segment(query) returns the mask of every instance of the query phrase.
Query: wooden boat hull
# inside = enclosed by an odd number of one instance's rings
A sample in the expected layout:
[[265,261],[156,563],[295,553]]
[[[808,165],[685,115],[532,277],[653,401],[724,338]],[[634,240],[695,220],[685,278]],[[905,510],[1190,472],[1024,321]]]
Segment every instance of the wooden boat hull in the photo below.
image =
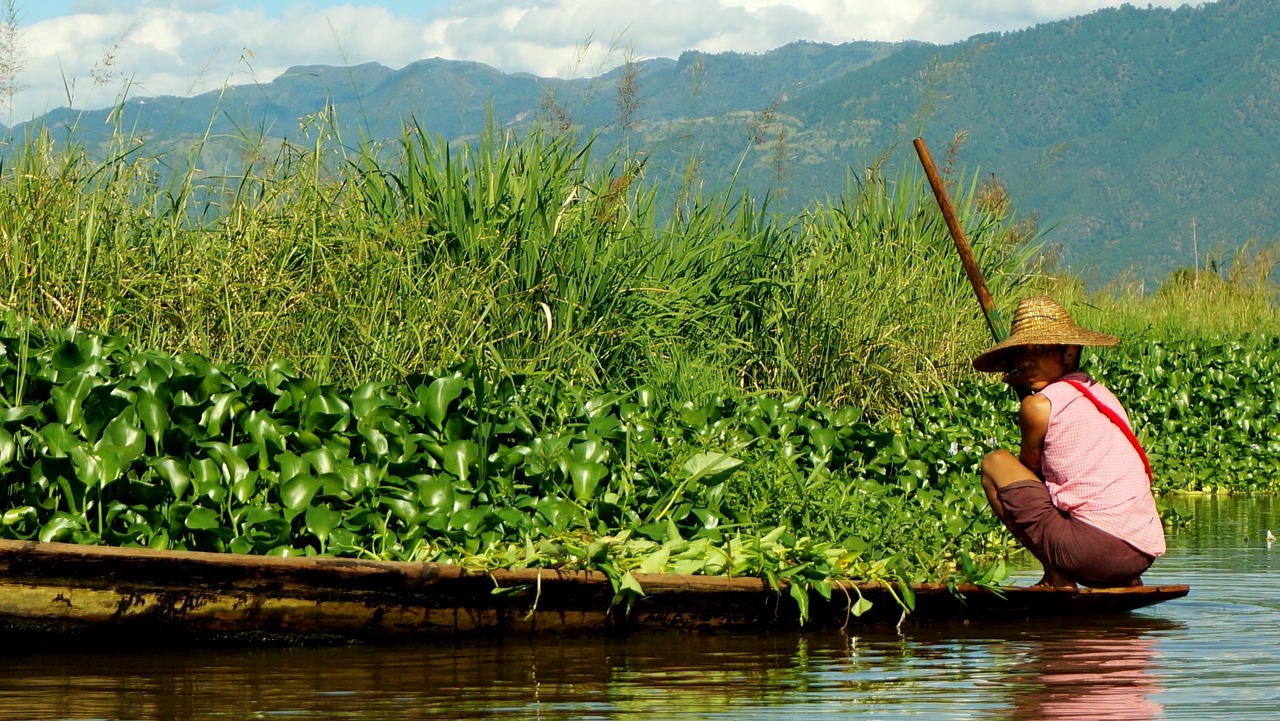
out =
[[[0,627],[12,633],[152,635],[277,640],[327,639],[368,641],[415,640],[481,635],[518,636],[596,632],[623,633],[643,629],[793,629],[801,626],[795,601],[758,578],[637,574],[646,595],[627,608],[611,604],[614,594],[607,577],[597,572],[528,569],[475,574],[447,565],[317,557],[285,558],[209,553],[161,551],[0,540]],[[1068,591],[1040,588],[1009,588],[993,591],[978,586],[914,585],[915,609],[908,622],[1011,620],[1034,617],[1123,612],[1187,595],[1186,585]],[[837,583],[830,600],[811,592],[808,627],[848,627],[901,621],[901,607],[882,583]],[[859,618],[849,611],[859,593],[874,605]]]

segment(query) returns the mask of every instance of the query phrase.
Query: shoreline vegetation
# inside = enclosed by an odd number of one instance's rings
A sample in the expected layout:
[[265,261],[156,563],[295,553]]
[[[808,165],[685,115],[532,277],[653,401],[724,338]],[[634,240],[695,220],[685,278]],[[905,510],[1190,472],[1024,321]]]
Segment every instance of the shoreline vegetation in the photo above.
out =
[[[123,138],[106,150],[55,141],[45,129],[7,150],[0,178],[0,471],[5,495],[0,537],[286,555],[325,554],[456,563],[474,569],[562,566],[603,570],[622,600],[643,594],[631,572],[748,574],[788,583],[803,618],[808,589],[829,592],[831,579],[886,580],[910,609],[909,582],[1001,582],[1013,543],[986,508],[976,470],[987,449],[1016,443],[1011,393],[968,369],[970,357],[987,345],[986,329],[921,173],[874,167],[794,217],[780,217],[745,192],[704,197],[694,180],[663,196],[634,157],[591,158],[591,147],[571,136],[491,134],[453,147],[410,124],[397,142],[346,147],[321,114],[303,123],[300,142],[272,149],[245,144],[234,175],[200,172],[201,138],[182,153],[151,153],[144,141]],[[1280,443],[1268,429],[1279,412],[1280,320],[1267,252],[1177,273],[1151,293],[1124,287],[1092,294],[1047,270],[1034,223],[1016,217],[1003,187],[948,166],[944,173],[984,274],[1002,308],[1033,292],[1053,293],[1086,325],[1117,334],[1127,342],[1085,360],[1126,401],[1164,491],[1271,491],[1280,475]]]

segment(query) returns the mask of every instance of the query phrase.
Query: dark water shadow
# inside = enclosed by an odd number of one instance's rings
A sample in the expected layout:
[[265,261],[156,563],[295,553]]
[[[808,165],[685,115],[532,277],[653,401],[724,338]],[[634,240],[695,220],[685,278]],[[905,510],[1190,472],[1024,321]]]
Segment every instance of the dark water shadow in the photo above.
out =
[[[292,718],[401,719],[483,718],[492,715],[513,718],[577,718],[680,709],[708,714],[749,699],[771,706],[804,673],[796,655],[807,643],[794,635],[696,635],[663,633],[637,635],[623,639],[561,638],[363,647],[225,649],[69,654],[65,652],[26,654],[8,659],[0,685],[0,719],[160,718],[187,721],[200,719],[284,716]],[[834,636],[820,644],[837,650],[844,643]]]

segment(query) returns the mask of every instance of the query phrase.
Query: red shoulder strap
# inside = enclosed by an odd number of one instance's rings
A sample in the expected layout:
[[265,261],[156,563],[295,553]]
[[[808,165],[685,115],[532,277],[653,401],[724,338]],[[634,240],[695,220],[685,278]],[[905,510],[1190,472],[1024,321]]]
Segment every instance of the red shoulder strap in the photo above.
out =
[[1093,403],[1098,410],[1118,427],[1133,446],[1142,461],[1149,480],[1154,479],[1151,467],[1145,452],[1129,426],[1122,417],[1111,408],[1105,405],[1094,396],[1083,383],[1075,380],[1061,379],[1061,381],[1066,383],[1080,391],[1082,395]]

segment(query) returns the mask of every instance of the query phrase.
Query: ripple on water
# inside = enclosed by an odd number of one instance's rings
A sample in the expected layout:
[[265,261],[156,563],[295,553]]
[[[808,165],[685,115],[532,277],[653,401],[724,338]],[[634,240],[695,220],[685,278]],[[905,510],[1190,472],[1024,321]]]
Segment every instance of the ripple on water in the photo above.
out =
[[901,633],[710,634],[641,634],[625,639],[547,639],[389,647],[212,650],[136,653],[87,648],[71,654],[26,654],[6,648],[6,673],[0,677],[0,719],[249,719],[253,718],[378,719],[538,718],[543,719],[732,719],[746,721],[783,718],[932,719],[1253,719],[1274,716],[1280,697],[1280,545],[1270,552],[1261,540],[1267,528],[1280,529],[1272,504],[1258,499],[1182,499],[1196,520],[1193,528],[1170,536],[1170,550],[1143,579],[1149,584],[1188,583],[1193,589],[1188,597],[1124,616],[1039,623],[983,623],[970,626],[908,627]]

